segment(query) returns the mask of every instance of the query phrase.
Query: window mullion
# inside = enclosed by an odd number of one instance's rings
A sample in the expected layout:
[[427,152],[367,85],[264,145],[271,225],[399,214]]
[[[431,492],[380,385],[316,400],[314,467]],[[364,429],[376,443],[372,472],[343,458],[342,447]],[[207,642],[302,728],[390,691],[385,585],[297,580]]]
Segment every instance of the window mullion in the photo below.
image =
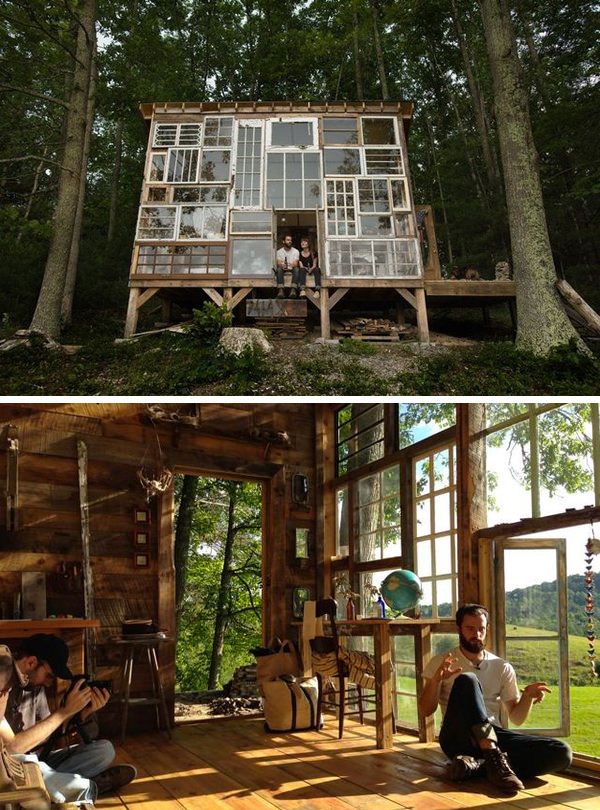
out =
[[530,472],[531,480],[531,493],[532,517],[540,517],[540,485],[539,445],[538,424],[538,418],[535,412],[534,406],[529,406],[530,450],[530,462],[531,468]]

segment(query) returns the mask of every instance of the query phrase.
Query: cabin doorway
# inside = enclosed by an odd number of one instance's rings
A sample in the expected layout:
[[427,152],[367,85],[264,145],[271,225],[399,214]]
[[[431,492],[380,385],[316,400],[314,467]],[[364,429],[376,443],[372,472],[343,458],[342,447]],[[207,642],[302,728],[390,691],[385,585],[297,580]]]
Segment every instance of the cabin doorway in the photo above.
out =
[[318,251],[319,239],[317,219],[316,211],[306,210],[304,211],[281,211],[276,213],[276,235],[277,245],[279,248],[285,235],[291,234],[293,241],[293,246],[300,250],[300,240],[305,237],[309,239],[310,249]]
[[237,671],[236,685],[244,673],[243,668],[255,664],[249,649],[262,644],[263,630],[263,485],[256,481],[223,479],[199,475],[179,475],[175,483],[174,555],[176,586],[175,604],[177,633],[176,662],[176,722],[197,719],[212,712],[211,702],[228,696],[228,687]]

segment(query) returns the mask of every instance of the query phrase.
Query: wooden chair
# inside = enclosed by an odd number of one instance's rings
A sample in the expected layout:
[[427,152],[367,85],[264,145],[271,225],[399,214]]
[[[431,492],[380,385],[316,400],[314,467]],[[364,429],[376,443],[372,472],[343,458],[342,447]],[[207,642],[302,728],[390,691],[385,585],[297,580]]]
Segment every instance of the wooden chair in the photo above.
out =
[[40,769],[36,763],[30,762],[21,762],[7,752],[3,741],[0,739],[0,807],[10,810],[17,808],[23,808],[23,810],[50,810],[50,798],[43,781]]
[[[331,636],[318,636],[310,641],[312,655],[312,669],[317,678],[318,688],[317,717],[321,718],[324,690],[324,683],[330,687],[327,691],[335,697],[330,704],[338,710],[338,737],[342,739],[345,714],[358,714],[360,723],[364,724],[362,687],[358,684],[354,684],[356,691],[356,697],[346,701],[346,687],[349,682],[349,670],[347,664],[339,657],[340,648],[336,623],[337,602],[332,598],[326,598],[316,601],[315,614],[317,618],[326,618],[330,621]],[[331,682],[331,678],[337,678],[339,685],[339,689],[335,689]],[[356,710],[346,712],[347,706],[359,706]]]

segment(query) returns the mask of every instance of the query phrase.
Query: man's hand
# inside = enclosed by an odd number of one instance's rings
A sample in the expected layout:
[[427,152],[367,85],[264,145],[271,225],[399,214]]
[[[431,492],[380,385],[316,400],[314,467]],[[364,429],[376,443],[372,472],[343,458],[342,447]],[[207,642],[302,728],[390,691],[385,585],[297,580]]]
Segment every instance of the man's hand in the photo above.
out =
[[523,695],[529,699],[533,703],[541,703],[544,699],[546,693],[551,693],[551,691],[548,687],[545,682],[535,682],[524,687],[523,691]]
[[85,680],[81,679],[74,685],[66,698],[64,706],[62,710],[65,720],[77,714],[90,703],[92,696],[92,690],[86,685]]
[[100,689],[97,687],[91,687],[91,699],[89,704],[81,713],[81,719],[84,721],[107,704],[110,698],[110,694],[108,690],[104,689]]
[[445,656],[434,677],[438,683],[451,677],[458,674],[463,671],[463,667],[455,667],[454,665],[457,661],[456,657],[450,654]]

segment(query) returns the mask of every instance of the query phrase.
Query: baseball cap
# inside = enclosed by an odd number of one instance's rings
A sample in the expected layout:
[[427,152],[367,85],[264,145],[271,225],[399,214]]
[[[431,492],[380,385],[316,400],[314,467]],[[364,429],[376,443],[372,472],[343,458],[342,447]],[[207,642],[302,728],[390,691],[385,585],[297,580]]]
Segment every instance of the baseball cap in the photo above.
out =
[[37,634],[22,640],[21,647],[26,654],[36,656],[38,660],[46,662],[50,667],[54,675],[62,679],[69,680],[73,678],[72,674],[67,665],[69,653],[68,648],[64,640],[57,636],[49,634]]

